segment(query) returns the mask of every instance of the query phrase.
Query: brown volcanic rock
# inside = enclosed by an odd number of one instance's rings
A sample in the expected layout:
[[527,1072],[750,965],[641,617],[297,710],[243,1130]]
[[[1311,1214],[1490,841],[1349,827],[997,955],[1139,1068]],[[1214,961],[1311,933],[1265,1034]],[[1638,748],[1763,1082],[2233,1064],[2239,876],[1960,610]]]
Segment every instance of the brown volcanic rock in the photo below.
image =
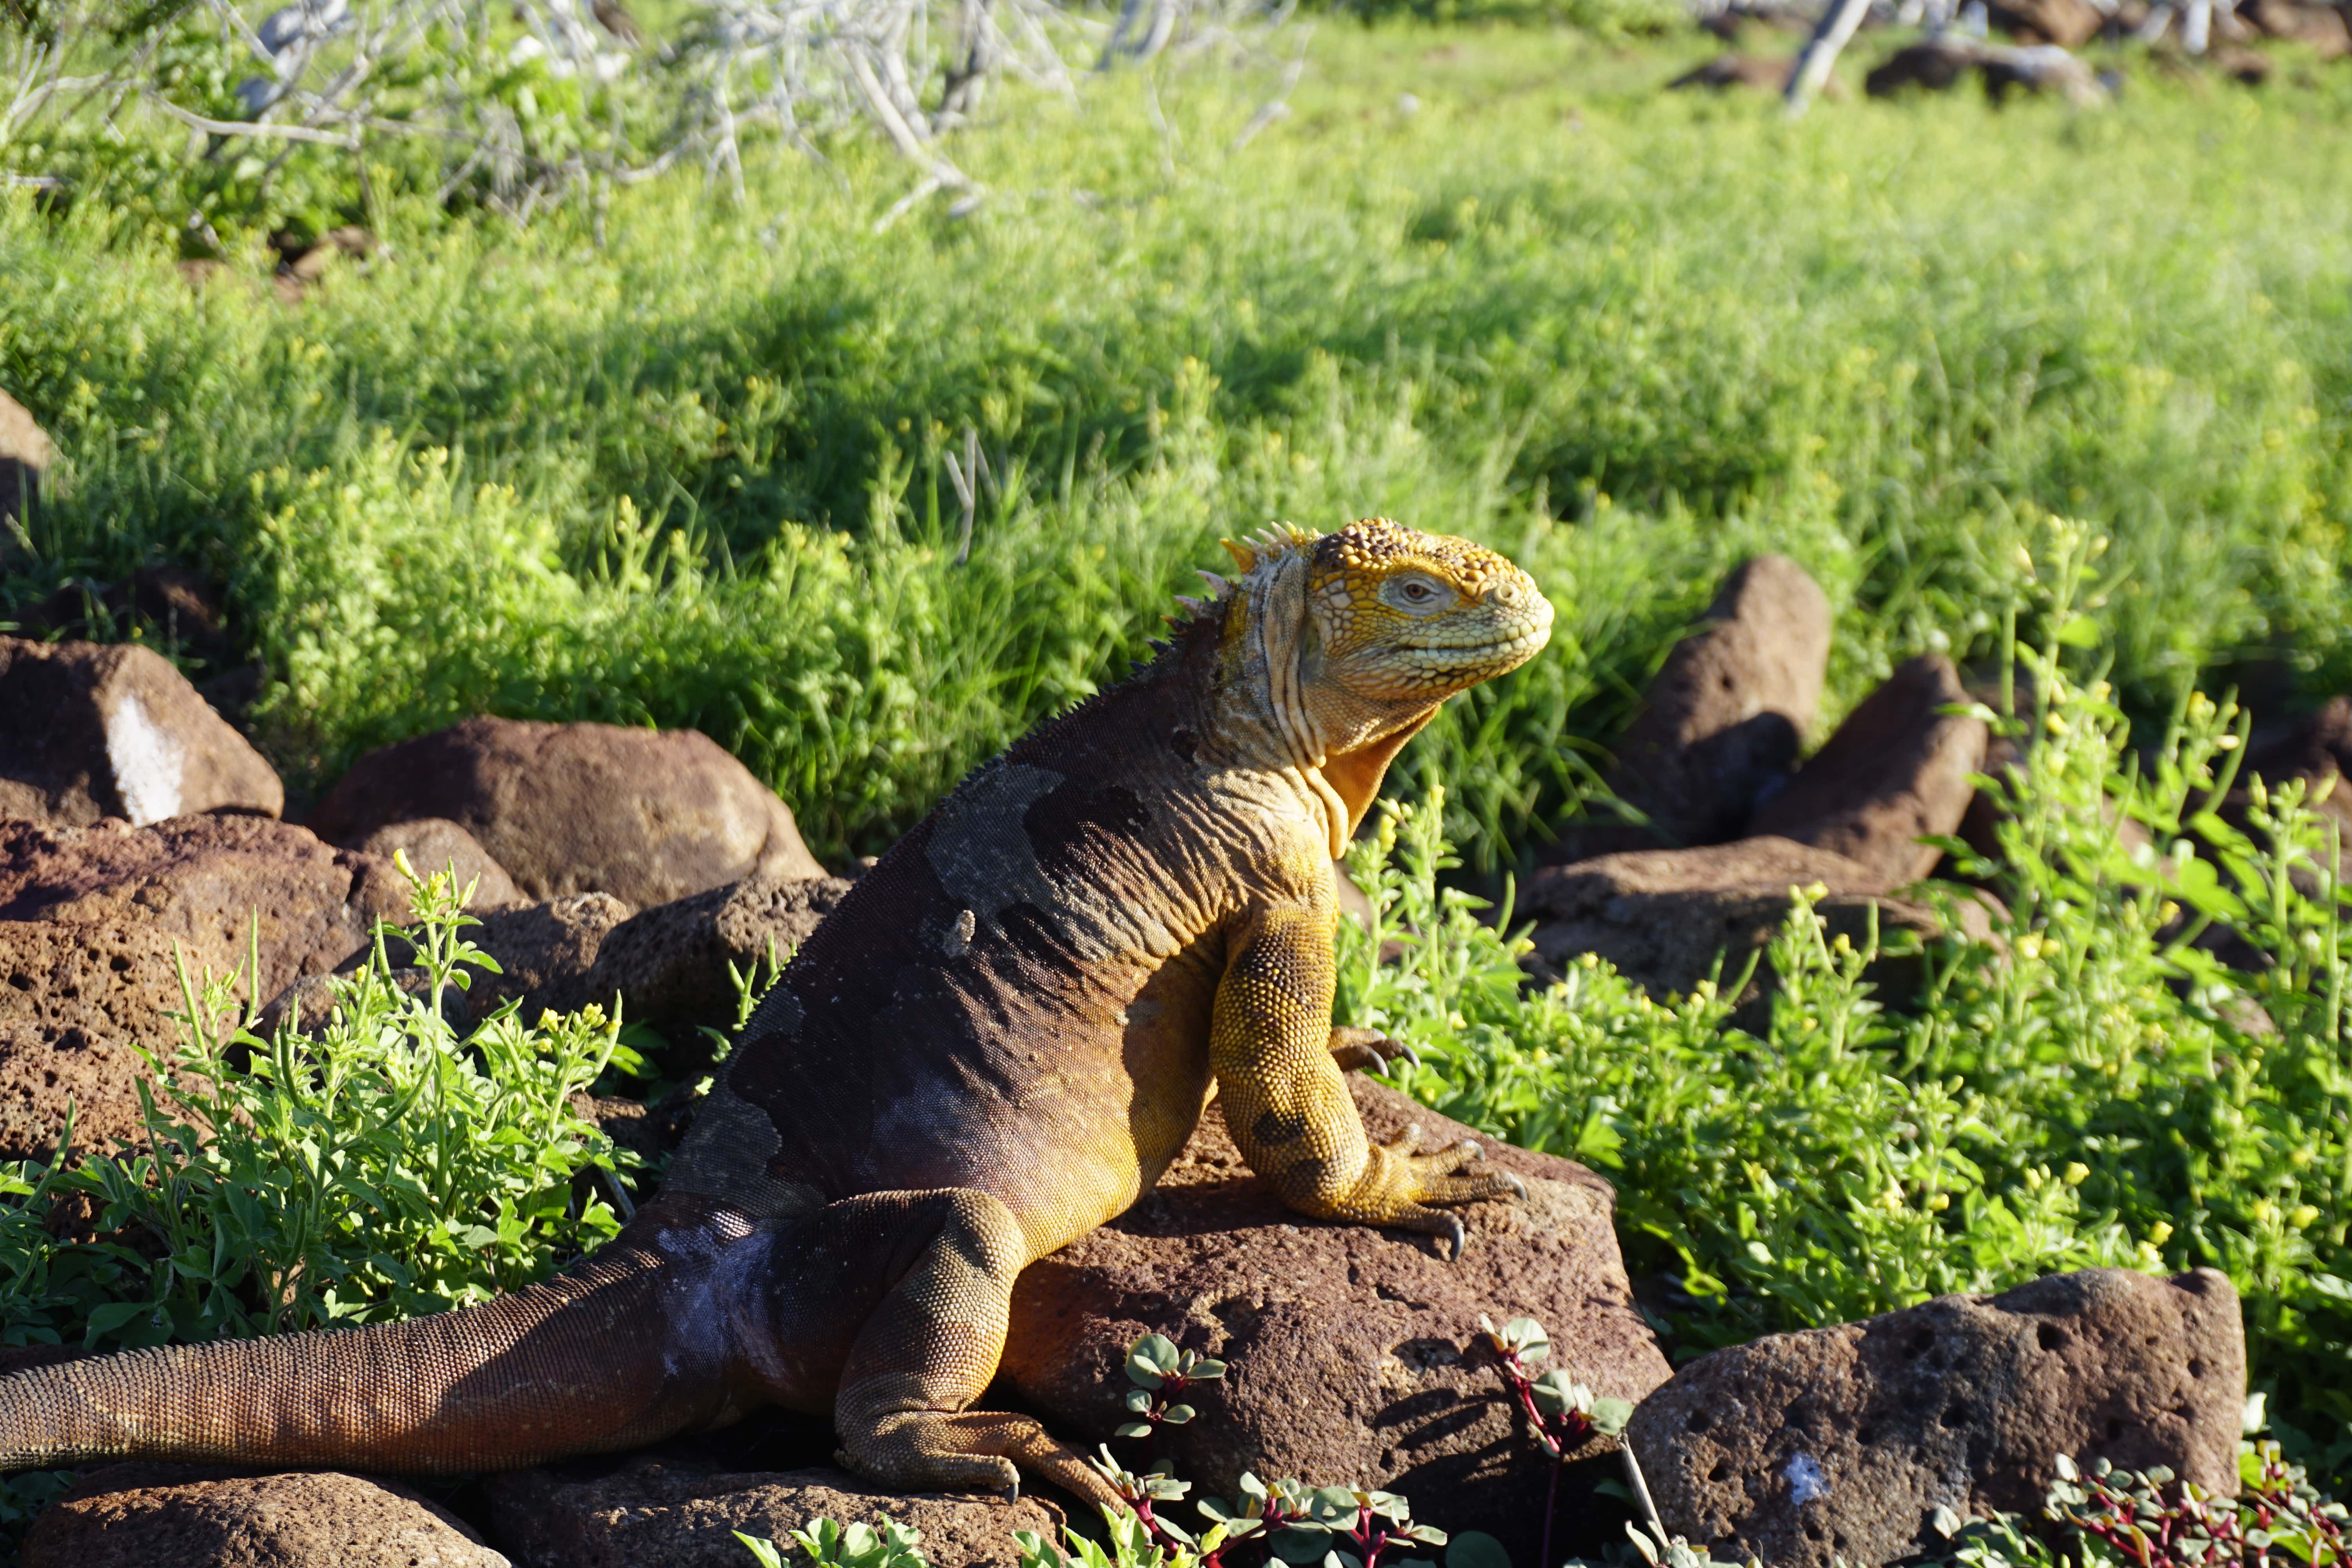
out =
[[105,1467],[88,1475],[29,1528],[23,1545],[23,1568],[506,1568],[508,1560],[447,1511],[396,1482],[329,1472],[257,1474],[238,1468],[129,1462]]
[[2073,50],[2096,37],[2105,22],[2102,13],[2086,0],[1989,0],[1987,20],[1991,28],[2011,36],[2027,44],[2050,44]]
[[1850,715],[1783,793],[1756,814],[1753,830],[1838,853],[1870,868],[1889,886],[1915,881],[1931,872],[1941,852],[1918,838],[1956,833],[1976,791],[1970,780],[1984,763],[1989,730],[1981,719],[1938,710],[1970,700],[1948,658],[1925,655],[1904,664]]
[[[1633,1300],[1612,1228],[1613,1190],[1580,1164],[1484,1141],[1491,1164],[1527,1180],[1528,1204],[1485,1203],[1460,1209],[1470,1240],[1461,1262],[1447,1262],[1433,1237],[1354,1225],[1318,1224],[1284,1206],[1246,1168],[1213,1106],[1181,1159],[1133,1210],[1028,1268],[1018,1281],[1001,1378],[1058,1434],[1085,1442],[1107,1436],[1125,1419],[1123,1359],[1132,1341],[1151,1331],[1231,1363],[1225,1381],[1187,1394],[1200,1418],[1162,1433],[1160,1450],[1202,1493],[1234,1498],[1240,1472],[1394,1489],[1412,1498],[1416,1519],[1454,1530],[1475,1527],[1500,1535],[1520,1562],[1535,1552],[1549,1466],[1520,1424],[1476,1327],[1480,1315],[1536,1317],[1551,1334],[1552,1360],[1605,1395],[1636,1399],[1664,1379],[1669,1368]],[[1429,1149],[1473,1132],[1360,1077],[1349,1085],[1374,1141],[1390,1141],[1418,1123]]]
[[363,756],[306,818],[321,838],[353,845],[386,824],[423,817],[445,817],[464,826],[533,900],[601,890],[644,909],[759,874],[816,877],[824,874],[800,840],[789,809],[735,759],[698,731],[643,730],[593,723],[549,724],[483,717]]
[[11,522],[29,520],[38,504],[41,479],[57,460],[53,443],[26,410],[4,392],[0,392],[0,560],[5,560],[12,548]]
[[2245,1352],[2237,1297],[2223,1275],[2203,1268],[2165,1279],[2118,1268],[2052,1276],[1994,1297],[1950,1296],[1858,1323],[1769,1337],[1694,1361],[1641,1404],[1628,1430],[1666,1528],[1743,1561],[1752,1552],[1779,1568],[1827,1568],[1836,1556],[1863,1568],[1942,1544],[1928,1521],[1938,1506],[1961,1513],[2038,1510],[2059,1454],[2139,1469],[2160,1463],[2222,1497],[2237,1491],[2235,1455],[2245,1389]]
[[572,1011],[594,1001],[609,1007],[613,995],[593,992],[585,985],[605,938],[635,913],[625,902],[606,893],[585,893],[489,914],[467,937],[499,960],[501,974],[477,973],[469,994],[474,1017],[480,1018],[509,998],[521,998],[524,1019],[535,1019],[541,1010]]
[[184,1011],[171,938],[141,923],[115,921],[72,925],[0,920],[0,1159],[47,1158],[55,1150],[71,1099],[77,1147],[101,1150],[141,1137],[142,1125],[135,1085],[146,1070],[134,1047],[166,1052],[178,1041],[182,1027],[170,1015]]
[[[2327,60],[2340,58],[2352,50],[2352,35],[2343,7],[2334,5],[2297,4],[2291,0],[2253,0],[2252,4],[2238,7],[2237,16],[2264,36],[2307,43]],[[0,497],[0,506],[5,506],[5,497]]]
[[934,1568],[1016,1568],[1020,1555],[1012,1533],[1030,1530],[1061,1544],[1065,1516],[1053,1503],[1025,1493],[1016,1504],[980,1494],[898,1493],[877,1489],[843,1471],[828,1468],[744,1473],[657,1448],[613,1465],[593,1462],[514,1472],[489,1481],[497,1533],[526,1568],[743,1568],[751,1556],[734,1538],[735,1531],[775,1540],[793,1554],[787,1533],[819,1517],[877,1527],[886,1517],[920,1531],[920,1549]]
[[1894,97],[1911,88],[1931,92],[1950,91],[1979,60],[1979,47],[1966,40],[1942,37],[1904,47],[1867,73],[1864,79],[1864,93],[1871,98]]
[[[1933,911],[1922,904],[1885,897],[1890,880],[1870,868],[1833,853],[1774,837],[1759,837],[1702,848],[1612,855],[1539,871],[1525,886],[1517,909],[1539,921],[1532,933],[1536,958],[1557,972],[1585,952],[1595,953],[1656,994],[1686,994],[1711,973],[1720,952],[1725,981],[1736,977],[1752,951],[1765,947],[1790,910],[1792,889],[1822,884],[1829,892],[1816,906],[1832,931],[1861,942],[1874,907],[1883,940],[1906,930],[1927,939],[1945,930]],[[1978,936],[1990,931],[1979,905],[1963,904],[1964,929]],[[1900,988],[1906,980],[1891,970],[1877,977]]]
[[1676,646],[1647,689],[1644,705],[1615,748],[1618,762],[1610,782],[1618,797],[1646,814],[1667,842],[1687,845],[1716,844],[1740,835],[1756,804],[1786,779],[1803,737],[1817,719],[1832,627],[1826,597],[1803,569],[1784,556],[1765,554],[1732,572],[1708,612],[1706,626]]
[[421,817],[387,825],[366,836],[355,847],[389,862],[398,851],[406,850],[411,866],[420,878],[452,870],[458,890],[474,884],[475,895],[467,907],[477,913],[524,907],[532,901],[522,895],[508,873],[461,825],[443,818]]
[[[441,994],[442,1015],[462,1035],[509,1000],[520,1000],[524,1021],[534,1021],[542,1010],[573,1011],[593,1001],[610,1007],[612,994],[591,992],[585,984],[604,938],[633,914],[627,905],[607,894],[591,893],[477,914],[479,922],[463,934],[499,964],[499,973],[470,969],[470,985],[463,992],[451,988]],[[334,1001],[334,977],[354,973],[371,961],[373,947],[362,947],[341,961],[331,973],[306,975],[277,994],[262,1011],[257,1025],[265,1035],[295,1011],[307,1032],[322,1025]],[[426,971],[413,964],[415,953],[403,935],[386,939],[394,984],[412,994],[424,994],[430,980]]]
[[698,1026],[732,1026],[738,1000],[729,966],[748,972],[773,954],[786,959],[839,904],[853,884],[841,879],[760,876],[647,910],[610,930],[596,951],[594,964],[583,982],[586,995],[603,1002],[618,994],[625,1018],[673,1032],[688,1032]]
[[0,818],[79,826],[113,816],[140,825],[191,813],[233,808],[276,816],[283,807],[283,788],[274,770],[160,654],[141,646],[79,643],[47,644],[0,636]]
[[2020,47],[1991,45],[1948,36],[1921,41],[1900,49],[1865,75],[1864,91],[1873,98],[1892,97],[1912,88],[1938,92],[1951,89],[1971,69],[1978,71],[1988,97],[1998,104],[2016,91],[2057,94],[2077,108],[2095,108],[2107,102],[2107,92],[2087,64],[2058,45],[2042,44]]
[[249,942],[257,939],[260,970],[251,994],[268,999],[302,975],[324,973],[368,944],[377,919],[405,922],[410,913],[407,885],[386,861],[320,843],[304,828],[263,817],[190,816],[137,827],[113,818],[82,828],[0,823],[0,921],[36,921],[73,925],[139,924],[185,945],[191,970],[226,974],[247,964]]

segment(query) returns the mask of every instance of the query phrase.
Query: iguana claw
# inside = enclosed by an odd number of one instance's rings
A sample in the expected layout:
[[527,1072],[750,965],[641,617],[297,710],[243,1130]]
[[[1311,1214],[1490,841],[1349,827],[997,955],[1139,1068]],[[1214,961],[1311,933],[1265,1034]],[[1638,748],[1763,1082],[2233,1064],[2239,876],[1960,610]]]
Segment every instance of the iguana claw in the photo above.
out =
[[1459,1264],[1466,1248],[1466,1230],[1461,1219],[1456,1215],[1449,1214],[1444,1215],[1452,1243],[1452,1249],[1448,1261]]

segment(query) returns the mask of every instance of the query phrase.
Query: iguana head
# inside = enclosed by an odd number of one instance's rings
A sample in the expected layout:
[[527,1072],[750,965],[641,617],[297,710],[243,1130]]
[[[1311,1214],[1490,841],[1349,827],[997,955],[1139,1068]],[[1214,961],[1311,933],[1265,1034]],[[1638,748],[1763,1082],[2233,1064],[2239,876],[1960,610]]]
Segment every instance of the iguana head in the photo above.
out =
[[1385,519],[1369,519],[1321,537],[1283,525],[1249,542],[1225,542],[1242,574],[1236,583],[1213,578],[1217,602],[1193,605],[1198,620],[1216,623],[1222,656],[1221,697],[1234,709],[1228,736],[1242,748],[1271,752],[1259,761],[1307,770],[1345,806],[1332,830],[1340,845],[1370,805],[1390,760],[1447,697],[1522,665],[1547,645],[1553,610],[1528,576],[1503,557],[1466,540],[1412,530]]

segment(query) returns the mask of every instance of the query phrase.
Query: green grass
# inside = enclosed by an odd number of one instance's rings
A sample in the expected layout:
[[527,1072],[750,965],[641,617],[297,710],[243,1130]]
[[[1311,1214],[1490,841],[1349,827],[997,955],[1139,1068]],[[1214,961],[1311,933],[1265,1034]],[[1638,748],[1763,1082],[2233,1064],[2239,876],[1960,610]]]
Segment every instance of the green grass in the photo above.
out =
[[[2115,533],[2116,680],[2136,711],[2158,712],[2194,669],[2283,662],[2315,689],[2352,678],[2342,626],[2352,181],[2344,85],[2197,93],[2149,74],[2108,114],[1952,101],[1832,106],[1791,128],[1759,103],[1654,94],[1693,47],[1618,52],[1562,34],[1363,29],[1326,22],[1289,118],[1232,151],[1265,83],[1204,71],[1161,77],[1162,136],[1129,81],[1098,85],[1078,110],[1010,95],[957,153],[997,194],[969,220],[933,206],[875,234],[908,176],[868,147],[835,148],[840,174],[783,152],[755,166],[742,209],[688,174],[614,197],[600,251],[580,210],[525,232],[395,208],[391,263],[289,311],[230,277],[192,292],[163,243],[98,199],[55,221],[19,198],[0,207],[0,377],[59,437],[76,480],[19,586],[161,555],[201,563],[232,584],[238,635],[268,666],[268,745],[299,792],[322,786],[357,752],[477,711],[701,726],[778,784],[824,857],[878,847],[971,763],[1121,671],[1217,537],[1281,515],[1320,526],[1376,510],[1496,542],[1530,566],[1564,611],[1551,652],[1455,707],[1410,756],[1404,787],[1449,783],[1454,831],[1477,861],[1509,860],[1541,839],[1651,666],[1740,553],[1783,548],[1820,574],[1838,608],[1837,700],[1923,645],[1982,655],[2018,579],[2014,543],[2046,508]],[[995,475],[961,568],[942,456],[971,426]]]

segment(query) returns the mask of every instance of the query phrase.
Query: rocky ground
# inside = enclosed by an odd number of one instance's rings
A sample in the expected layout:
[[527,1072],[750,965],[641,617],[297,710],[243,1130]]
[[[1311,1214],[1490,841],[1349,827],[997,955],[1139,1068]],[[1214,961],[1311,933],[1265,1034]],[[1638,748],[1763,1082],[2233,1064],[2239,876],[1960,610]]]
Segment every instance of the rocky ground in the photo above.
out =
[[[1241,1469],[1402,1489],[1430,1523],[1492,1531],[1528,1563],[1546,1468],[1499,1377],[1478,1318],[1537,1317],[1582,1382],[1640,1405],[1630,1432],[1671,1528],[1780,1563],[1887,1563],[1922,1547],[1936,1510],[2031,1505],[2055,1454],[2171,1468],[2228,1489],[2246,1366],[2235,1297],[2219,1274],[2058,1276],[1992,1299],[1950,1298],[1856,1325],[1769,1338],[1671,1370],[1633,1298],[1612,1229],[1610,1185],[1570,1161],[1496,1148],[1531,1190],[1526,1206],[1481,1205],[1465,1264],[1440,1262],[1425,1238],[1302,1221],[1265,1194],[1213,1113],[1161,1187],[1125,1216],[1025,1273],[998,1394],[1090,1442],[1123,1420],[1116,1373],[1127,1344],[1149,1331],[1234,1363],[1175,1444],[1183,1474],[1228,1497]],[[36,636],[0,640],[0,1157],[50,1154],[72,1098],[84,1147],[136,1131],[138,1054],[175,1027],[174,949],[219,972],[257,958],[268,1017],[318,1013],[328,976],[361,963],[375,922],[409,914],[394,852],[476,883],[477,938],[504,968],[460,1005],[568,1008],[613,998],[689,1053],[701,1027],[732,1022],[730,969],[798,944],[852,886],[812,859],[783,802],[701,734],[477,719],[364,757],[296,825],[270,765],[168,661],[144,647],[83,642],[35,615]],[[1907,889],[1937,867],[1937,836],[1988,841],[1993,816],[1971,778],[2015,759],[1989,731],[1960,671],[1934,656],[1903,665],[1801,764],[1818,720],[1830,620],[1821,590],[1790,561],[1766,556],[1743,565],[1657,676],[1610,779],[1629,819],[1574,829],[1524,890],[1540,968],[1596,952],[1659,992],[1678,991],[1766,941],[1798,884],[1822,883],[1833,921],[1933,933],[1993,906],[1941,913]],[[733,1529],[778,1535],[812,1516],[910,1518],[939,1564],[1013,1563],[1012,1530],[1055,1528],[1051,1500],[885,1499],[829,1468],[824,1433],[792,1424],[496,1479],[467,1520],[388,1479],[124,1465],[94,1471],[27,1536],[26,1563],[742,1563]],[[2352,702],[2252,747],[2250,775],[2331,777],[2352,753]],[[617,1139],[658,1156],[688,1109],[612,1101],[593,1108]],[[151,576],[101,593],[201,625],[210,612],[201,584]],[[1371,1131],[1471,1134],[1361,1079],[1355,1092]],[[1617,1471],[1604,1439],[1570,1471],[1573,1495]]]
[[[1897,49],[1864,73],[1864,91],[1872,98],[1951,91],[1975,83],[1996,103],[2016,95],[2054,97],[2078,108],[2098,108],[2126,90],[2120,60],[2099,69],[2074,51],[2136,38],[2158,37],[2147,62],[2163,73],[2195,81],[2206,69],[2252,89],[2268,83],[2278,65],[2272,55],[2254,46],[2269,39],[2305,46],[2320,61],[2334,62],[2352,54],[2352,36],[2343,6],[2294,0],[2264,0],[2215,12],[2210,41],[2202,52],[2192,54],[2173,37],[2165,37],[2171,17],[2137,0],[2094,5],[2090,0],[1988,0],[1979,32],[1938,32]],[[1737,0],[1708,19],[1707,26],[1729,46],[1727,52],[1670,80],[1668,90],[1786,90],[1795,58],[1764,43],[1771,33],[1807,35],[1814,26],[1810,16],[1769,0]],[[1842,98],[1843,88],[1834,77],[1825,84],[1824,97]]]

